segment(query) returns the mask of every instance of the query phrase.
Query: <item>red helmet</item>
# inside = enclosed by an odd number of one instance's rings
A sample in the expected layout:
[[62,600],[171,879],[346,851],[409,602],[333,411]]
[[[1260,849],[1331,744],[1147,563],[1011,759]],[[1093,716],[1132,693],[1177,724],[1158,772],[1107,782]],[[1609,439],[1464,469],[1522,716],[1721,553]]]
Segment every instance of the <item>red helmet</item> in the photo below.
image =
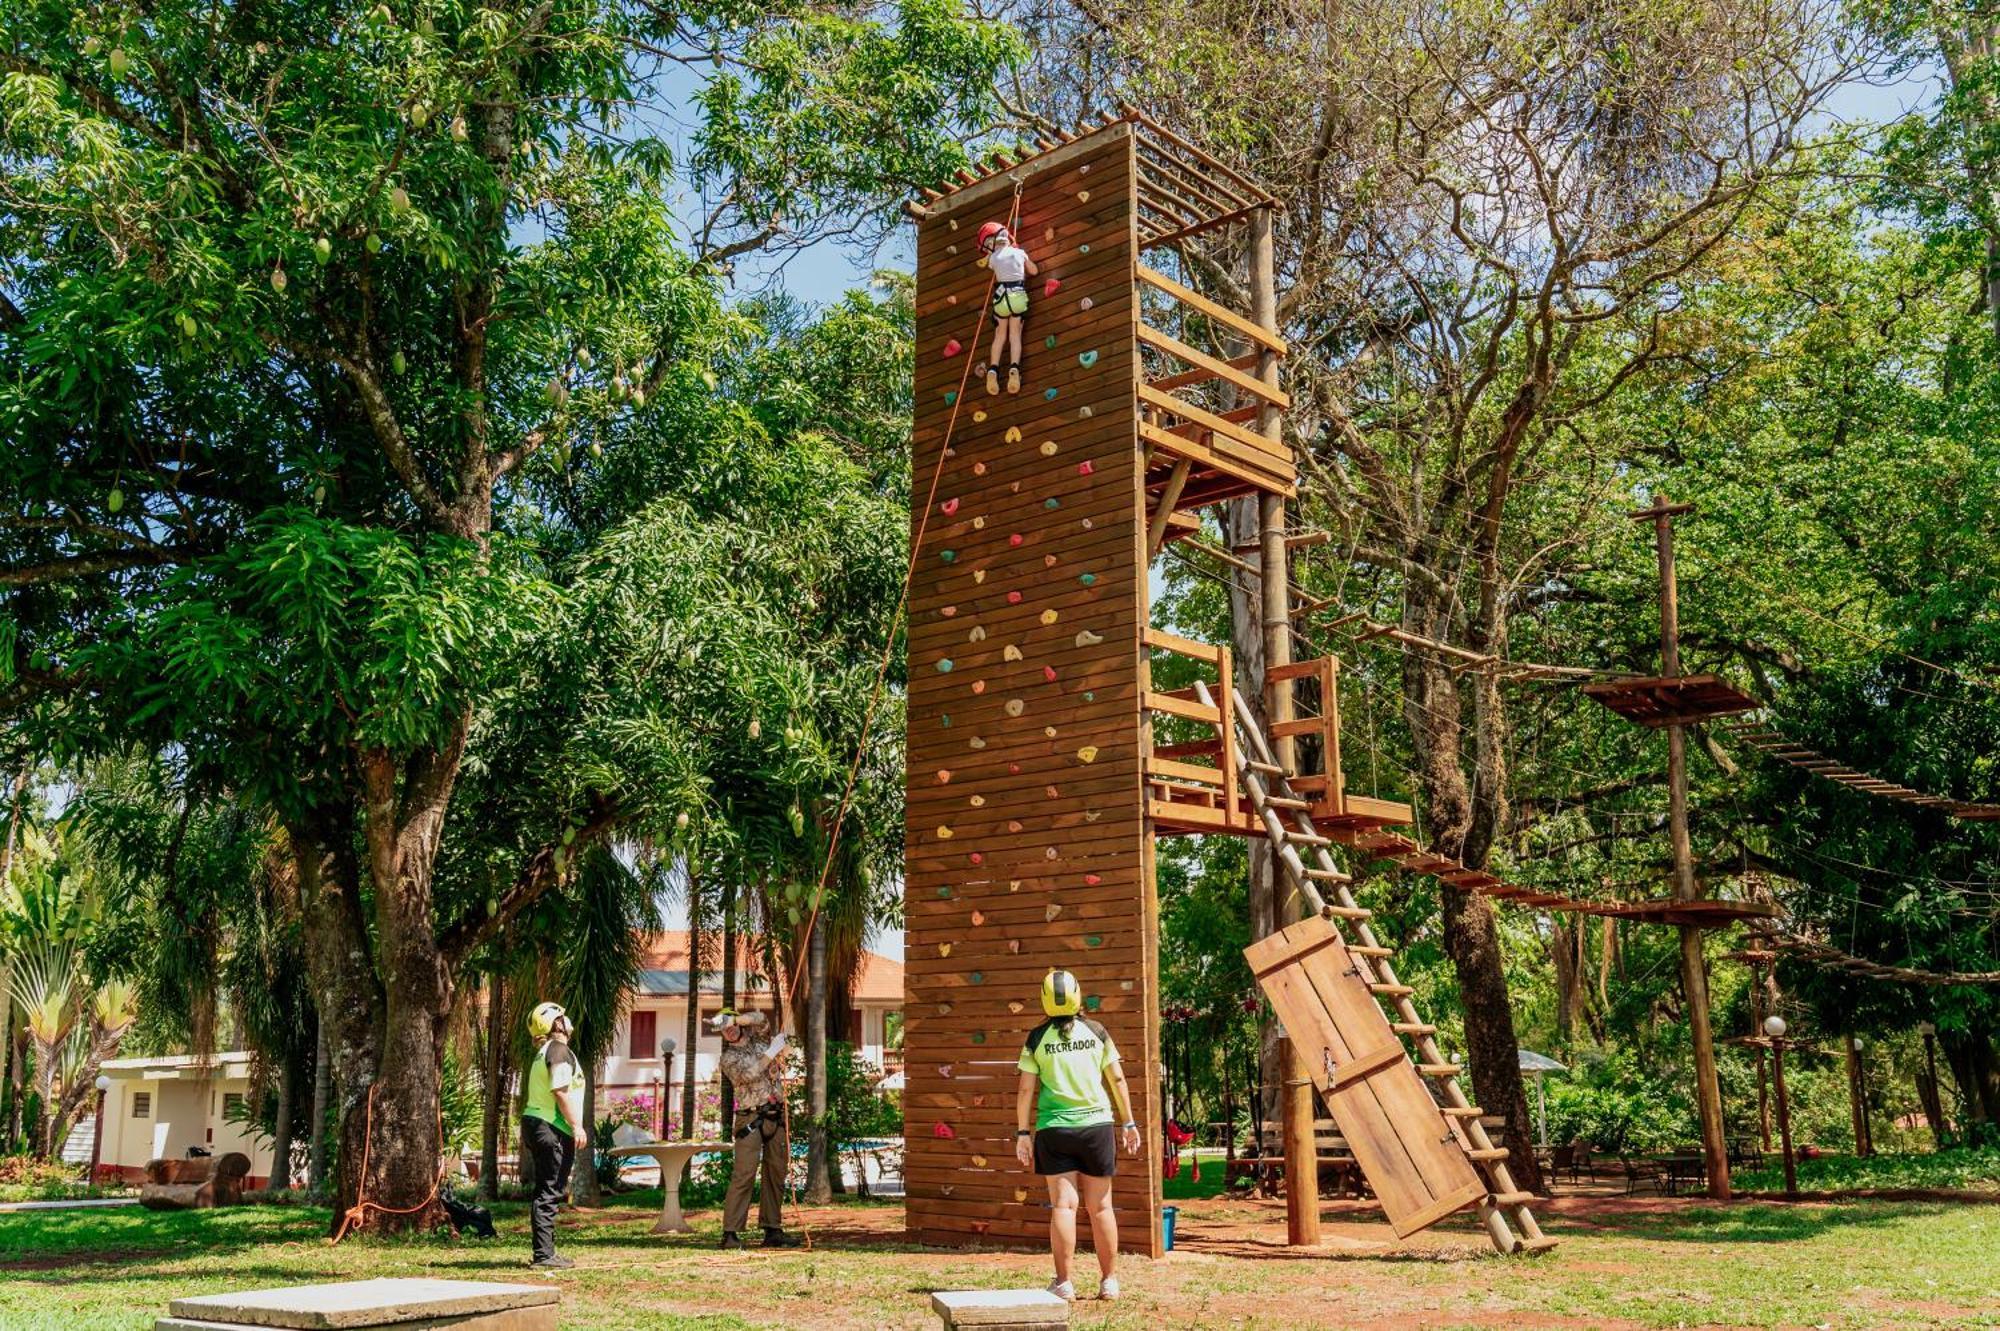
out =
[[982,251],[989,249],[995,236],[1005,234],[1006,228],[1001,222],[989,221],[982,225],[978,234],[978,242]]

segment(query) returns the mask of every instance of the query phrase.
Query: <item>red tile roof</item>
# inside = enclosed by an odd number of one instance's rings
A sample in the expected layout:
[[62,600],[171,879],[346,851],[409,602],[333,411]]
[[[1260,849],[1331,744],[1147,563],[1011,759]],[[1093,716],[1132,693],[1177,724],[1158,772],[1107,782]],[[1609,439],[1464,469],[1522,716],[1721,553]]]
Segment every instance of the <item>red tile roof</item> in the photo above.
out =
[[[864,951],[857,974],[854,998],[857,1002],[883,1003],[900,1006],[904,996],[904,967],[902,962],[871,951]],[[647,935],[640,967],[646,970],[686,972],[688,965],[688,933],[670,930]],[[760,970],[762,961],[750,939],[738,938],[738,970],[745,973]],[[704,981],[704,991],[711,987],[712,981]]]

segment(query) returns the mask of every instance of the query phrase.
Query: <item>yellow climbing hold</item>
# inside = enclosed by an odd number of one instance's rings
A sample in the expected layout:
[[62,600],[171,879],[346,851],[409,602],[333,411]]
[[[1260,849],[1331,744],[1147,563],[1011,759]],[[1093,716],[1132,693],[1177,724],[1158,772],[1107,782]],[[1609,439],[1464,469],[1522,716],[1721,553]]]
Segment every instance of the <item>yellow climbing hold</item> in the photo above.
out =
[[1058,621],[1059,616],[1059,612],[1052,608],[1043,611],[1040,617],[1040,622],[1044,625],[1052,625]]
[[1077,750],[1077,757],[1086,764],[1093,763],[1098,755],[1098,747],[1086,745]]
[[1099,645],[1105,640],[1101,635],[1086,629],[1079,632],[1075,638],[1075,644],[1078,648]]
[[1018,442],[1023,438],[1022,433],[1018,426],[1010,426],[1005,433],[1004,437],[1004,441],[1009,443]]
[[1004,710],[1009,717],[1018,717],[1023,714],[1025,707],[1024,701],[1017,698],[1008,700],[1004,705]]
[[948,942],[944,942],[937,945],[940,957],[948,958],[952,950],[953,944]]
[[1015,644],[1007,644],[1003,649],[1003,659],[1009,662],[1017,662],[1023,660],[1023,653]]
[[1058,451],[1058,445],[1052,440],[1046,440],[1039,447],[1040,453],[1044,456],[1054,456]]
[[936,830],[936,834],[939,839],[946,840],[951,839],[955,834],[952,828],[947,825],[940,825]]

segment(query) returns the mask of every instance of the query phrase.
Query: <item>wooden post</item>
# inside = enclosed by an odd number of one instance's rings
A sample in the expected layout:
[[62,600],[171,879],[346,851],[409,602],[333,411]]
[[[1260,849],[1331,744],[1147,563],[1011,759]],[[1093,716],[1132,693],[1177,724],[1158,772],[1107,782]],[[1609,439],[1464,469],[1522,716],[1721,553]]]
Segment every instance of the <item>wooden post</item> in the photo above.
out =
[[1785,1192],[1787,1196],[1796,1196],[1798,1190],[1789,1112],[1788,1098],[1783,1068],[1783,1036],[1772,1037],[1773,1075],[1779,1127],[1782,1145]]
[[1844,1040],[1850,1095],[1851,1124],[1857,1158],[1865,1158],[1872,1155],[1872,1139],[1866,1103],[1865,1069],[1861,1057],[1862,1041],[1850,1033]]
[[1942,1097],[1936,1069],[1935,1025],[1927,1021],[1920,1024],[1919,1029],[1923,1039],[1926,1068],[1921,1096],[1933,1137],[1935,1149],[1942,1150],[1946,1145],[1950,1129],[1943,1111]]
[[[1679,928],[1682,984],[1689,1017],[1708,1196],[1716,1200],[1729,1200],[1731,1190],[1700,927],[1682,924]],[[1662,493],[1651,507],[1631,515],[1635,520],[1651,520],[1655,531],[1660,583],[1660,632],[1663,676],[1672,677],[1681,674],[1678,638],[1678,604],[1671,518],[1694,510],[1691,504],[1674,505]],[[1698,900],[1689,834],[1685,734],[1683,726],[1671,723],[1666,728],[1669,748],[1670,833],[1674,871],[1674,897],[1682,902]]]
[[[1265,711],[1273,726],[1294,719],[1292,681],[1270,678],[1277,668],[1292,662],[1291,624],[1284,496],[1266,490],[1259,493],[1259,578],[1265,673]],[[1285,1040],[1279,1049],[1284,1088],[1281,1100],[1287,1183],[1287,1234],[1289,1244],[1316,1246],[1320,1240],[1312,1084],[1302,1056]],[[1268,206],[1250,213],[1251,318],[1262,328],[1276,333],[1278,327],[1275,276],[1274,218]],[[1285,874],[1273,871],[1272,884],[1279,897],[1271,916],[1280,929],[1300,918],[1305,904]],[[1266,401],[1259,411],[1259,433],[1276,442],[1282,425],[1277,409]],[[1258,359],[1258,379],[1276,388],[1279,375],[1277,356],[1266,348]],[[1296,741],[1287,737],[1276,740],[1277,760],[1289,772],[1296,772]]]

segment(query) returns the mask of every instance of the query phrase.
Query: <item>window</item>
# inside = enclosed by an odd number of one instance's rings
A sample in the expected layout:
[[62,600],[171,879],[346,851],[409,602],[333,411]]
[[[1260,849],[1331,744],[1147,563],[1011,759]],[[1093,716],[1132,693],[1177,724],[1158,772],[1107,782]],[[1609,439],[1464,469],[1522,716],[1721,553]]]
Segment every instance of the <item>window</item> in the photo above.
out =
[[629,1057],[633,1059],[651,1059],[657,1057],[657,1012],[653,1010],[635,1010],[630,1015],[630,1034]]
[[240,1118],[243,1112],[245,1097],[243,1093],[233,1092],[225,1092],[222,1096],[221,1114],[224,1122],[231,1122]]
[[152,1106],[152,1093],[147,1091],[133,1092],[132,1101],[131,1116],[135,1119],[143,1119],[150,1118]]

